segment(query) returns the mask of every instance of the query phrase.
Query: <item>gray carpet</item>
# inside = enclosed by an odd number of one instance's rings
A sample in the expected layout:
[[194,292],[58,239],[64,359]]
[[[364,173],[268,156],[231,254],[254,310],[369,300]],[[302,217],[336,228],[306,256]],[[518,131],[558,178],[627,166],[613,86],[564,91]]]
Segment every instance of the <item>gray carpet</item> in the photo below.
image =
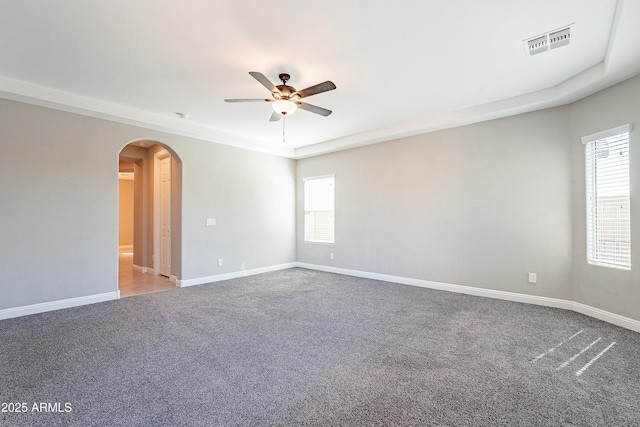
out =
[[[333,425],[473,425],[478,426],[525,425],[640,426],[640,334],[567,311],[299,269],[289,270],[1,321],[0,326],[0,402],[27,403],[28,413],[0,412],[0,424],[12,426],[57,425],[100,426]],[[50,412],[33,411],[43,402]]]

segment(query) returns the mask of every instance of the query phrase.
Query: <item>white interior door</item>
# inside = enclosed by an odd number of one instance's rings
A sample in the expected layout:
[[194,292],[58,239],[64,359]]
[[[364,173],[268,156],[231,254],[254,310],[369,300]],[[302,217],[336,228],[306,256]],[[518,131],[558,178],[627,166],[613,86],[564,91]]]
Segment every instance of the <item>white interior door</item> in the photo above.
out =
[[160,208],[160,246],[159,250],[160,260],[160,274],[169,277],[171,273],[171,183],[171,156],[160,159],[160,198],[159,202]]

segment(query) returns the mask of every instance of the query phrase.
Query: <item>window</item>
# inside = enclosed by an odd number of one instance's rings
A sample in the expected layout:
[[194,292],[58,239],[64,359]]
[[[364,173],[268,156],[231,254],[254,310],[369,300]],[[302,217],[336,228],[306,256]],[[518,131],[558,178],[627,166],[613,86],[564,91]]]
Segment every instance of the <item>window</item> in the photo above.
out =
[[334,243],[334,210],[335,206],[334,195],[334,187],[335,179],[332,174],[331,176],[327,176],[308,178],[304,178],[304,198],[305,220],[305,241],[309,242],[326,243]]
[[629,172],[629,133],[631,129],[628,124],[614,129],[582,138],[585,145],[587,218],[587,261],[592,264],[627,269],[631,268],[630,195]]

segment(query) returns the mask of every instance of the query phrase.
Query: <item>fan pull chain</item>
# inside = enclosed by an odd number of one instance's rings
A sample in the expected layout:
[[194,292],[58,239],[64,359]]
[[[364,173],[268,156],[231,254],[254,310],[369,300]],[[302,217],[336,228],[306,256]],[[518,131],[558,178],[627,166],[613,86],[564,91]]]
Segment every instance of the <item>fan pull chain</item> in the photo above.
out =
[[283,144],[286,143],[285,138],[285,133],[286,119],[286,115],[287,114],[283,115]]

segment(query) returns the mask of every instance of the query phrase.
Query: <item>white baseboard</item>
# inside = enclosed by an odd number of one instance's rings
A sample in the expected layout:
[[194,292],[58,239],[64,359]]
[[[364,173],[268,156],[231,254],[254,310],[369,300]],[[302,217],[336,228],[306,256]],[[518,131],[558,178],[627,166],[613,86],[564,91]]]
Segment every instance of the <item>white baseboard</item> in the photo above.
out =
[[327,266],[303,263],[296,263],[297,267],[346,275],[390,282],[421,287],[492,298],[571,310],[633,331],[640,332],[640,321],[609,312],[580,303],[568,300],[502,291],[465,286],[382,274]]
[[[113,292],[48,302],[0,310],[0,320],[51,311],[78,306],[119,299],[120,297],[120,290]],[[278,265],[259,268],[218,275],[186,280],[180,280],[175,276],[171,275],[168,279],[178,287],[185,287],[209,283],[268,272],[297,267],[296,263],[287,263]],[[134,265],[133,268],[144,273],[148,273],[153,274],[153,269],[149,267],[142,267]]]
[[[144,267],[133,264],[133,270],[145,274],[155,275],[154,270],[152,267]],[[171,275],[170,274],[169,279],[171,282],[176,283],[177,281],[177,276]]]
[[119,290],[112,292],[92,295],[48,302],[0,310],[0,320],[23,316],[51,311],[89,304],[102,302],[119,299]]
[[178,279],[175,284],[179,287],[185,287],[199,285],[248,276],[274,271],[282,270],[297,267],[297,263],[288,263],[248,270],[243,270],[235,272],[198,278],[182,280]]
[[[284,264],[192,279],[181,280],[174,276],[168,278],[179,287],[185,287],[198,285],[297,267],[346,275],[433,289],[525,303],[572,310],[577,312],[640,333],[640,321],[609,312],[580,303],[567,300],[531,295],[487,289],[403,277],[306,263],[293,262]],[[0,310],[0,320],[106,301],[120,299],[120,291],[112,292],[24,306]],[[139,266],[140,270],[145,268],[153,274],[153,269]]]
[[640,321],[639,321],[623,316],[593,307],[577,302],[573,302],[573,310],[580,313],[618,326],[638,332],[640,332]]
[[132,268],[134,269],[132,270],[139,272],[143,273],[143,274],[148,272],[148,267],[139,266],[134,264],[133,264]]
[[321,271],[331,272],[351,276],[367,278],[420,287],[486,297],[546,306],[567,309],[572,309],[572,301],[551,298],[496,290],[495,290],[437,282],[411,278],[339,268],[305,263],[297,263],[298,267]]

